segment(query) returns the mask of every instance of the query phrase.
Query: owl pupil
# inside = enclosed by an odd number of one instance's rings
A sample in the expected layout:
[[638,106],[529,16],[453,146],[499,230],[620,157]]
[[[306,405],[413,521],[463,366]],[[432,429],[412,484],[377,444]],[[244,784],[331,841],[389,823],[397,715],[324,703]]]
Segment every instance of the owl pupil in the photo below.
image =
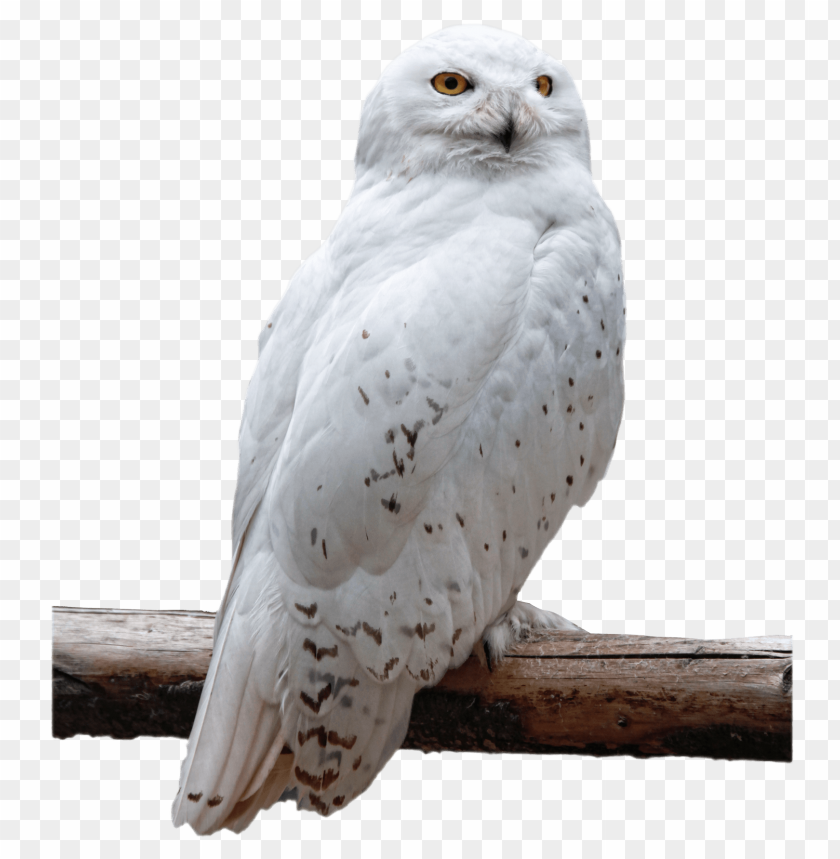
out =
[[447,89],[456,89],[458,85],[458,80],[454,77],[450,76],[445,79],[444,84]]

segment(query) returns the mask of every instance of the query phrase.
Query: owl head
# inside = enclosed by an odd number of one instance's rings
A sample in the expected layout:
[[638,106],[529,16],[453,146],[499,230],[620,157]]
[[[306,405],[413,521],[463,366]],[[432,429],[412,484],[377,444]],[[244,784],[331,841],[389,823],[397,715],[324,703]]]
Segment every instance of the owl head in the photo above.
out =
[[416,44],[391,63],[368,97],[362,113],[356,159],[357,177],[370,170],[413,176],[422,173],[448,170],[493,172],[543,168],[560,159],[575,159],[590,169],[589,132],[584,108],[570,75],[560,63],[515,34],[484,26],[459,26],[441,30]]

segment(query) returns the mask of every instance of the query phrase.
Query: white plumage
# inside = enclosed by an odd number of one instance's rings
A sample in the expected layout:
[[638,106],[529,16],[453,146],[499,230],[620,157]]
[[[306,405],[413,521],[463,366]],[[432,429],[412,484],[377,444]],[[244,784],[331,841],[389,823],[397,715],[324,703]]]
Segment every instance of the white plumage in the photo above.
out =
[[240,463],[233,518],[234,562],[228,589],[218,614],[214,651],[173,806],[174,824],[188,823],[199,833],[245,828],[260,810],[283,798],[324,815],[341,808],[366,789],[405,738],[414,693],[464,661],[483,636],[493,659],[527,626],[573,626],[559,617],[516,602],[517,593],[573,504],[584,505],[603,476],[615,445],[623,404],[624,296],[618,230],[591,180],[587,120],[573,83],[561,65],[518,36],[485,27],[456,27],[425,39],[393,62],[366,101],[361,121],[355,190],[326,244],[300,269],[260,338],[260,359],[247,396],[240,434]]

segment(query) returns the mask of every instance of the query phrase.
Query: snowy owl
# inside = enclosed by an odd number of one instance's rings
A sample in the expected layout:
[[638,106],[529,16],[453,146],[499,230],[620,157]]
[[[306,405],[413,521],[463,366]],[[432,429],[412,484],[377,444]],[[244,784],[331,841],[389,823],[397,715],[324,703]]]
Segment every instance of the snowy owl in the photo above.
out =
[[224,827],[238,832],[279,799],[328,816],[365,791],[405,739],[414,695],[465,661],[477,644],[495,661],[528,627],[577,628],[559,616],[516,601],[518,592],[573,505],[585,505],[606,471],[617,437],[623,405],[624,291],[618,231],[591,178],[589,134],[583,105],[564,66],[516,35],[485,27],[452,27],[422,40],[391,63],[365,102],[358,139],[355,189],[328,240],[298,271],[259,339],[260,355],[244,406],[232,529],[234,555],[229,585],[217,615],[213,654],[182,768],[172,821],[206,835]]

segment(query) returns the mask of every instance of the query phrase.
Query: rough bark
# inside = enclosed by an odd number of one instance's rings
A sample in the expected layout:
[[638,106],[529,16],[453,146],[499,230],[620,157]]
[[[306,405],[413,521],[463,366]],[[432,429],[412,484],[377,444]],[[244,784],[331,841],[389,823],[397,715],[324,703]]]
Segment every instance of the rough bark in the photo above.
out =
[[[790,638],[781,636],[709,641],[632,636],[545,632],[518,646],[490,674],[474,656],[432,688],[416,695],[405,749],[555,754],[672,756],[791,761],[791,715],[792,655]],[[212,651],[213,614],[187,611],[137,611],[55,608],[53,616],[53,735],[64,739],[79,734],[127,739],[143,735],[188,737]]]

